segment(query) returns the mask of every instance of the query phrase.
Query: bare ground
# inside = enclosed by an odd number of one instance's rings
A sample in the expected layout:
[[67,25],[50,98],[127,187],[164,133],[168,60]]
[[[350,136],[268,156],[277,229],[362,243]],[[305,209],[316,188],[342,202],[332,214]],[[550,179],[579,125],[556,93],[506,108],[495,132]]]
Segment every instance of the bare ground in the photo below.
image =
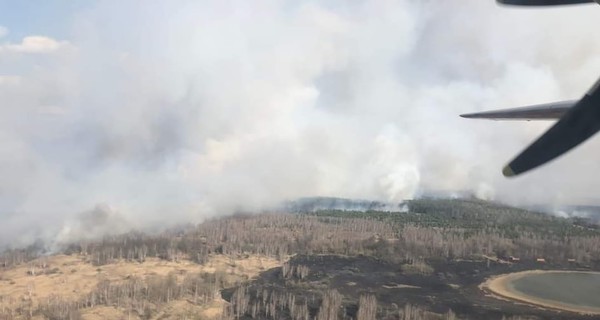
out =
[[[102,279],[107,279],[113,282],[123,281],[134,276],[143,278],[155,275],[166,275],[172,272],[179,274],[205,272],[209,273],[224,272],[229,276],[241,280],[256,278],[261,272],[282,265],[278,260],[262,256],[231,257],[222,255],[213,255],[203,266],[184,259],[176,262],[150,258],[143,263],[122,261],[116,263],[100,266],[94,266],[90,263],[87,256],[73,255],[55,255],[57,256],[44,257],[16,267],[0,269],[0,310],[13,309],[26,302],[36,307],[40,302],[53,298],[59,298],[68,301],[74,301],[94,289]],[[195,314],[207,319],[218,318],[226,302],[219,297],[207,305],[198,306],[186,301],[175,301],[167,305],[157,317],[164,319],[185,318],[189,315]],[[84,319],[121,319],[125,318],[136,319],[135,315],[125,313],[117,308],[102,306],[84,309],[81,312]],[[43,258],[47,267],[43,268],[36,267],[41,264]]]

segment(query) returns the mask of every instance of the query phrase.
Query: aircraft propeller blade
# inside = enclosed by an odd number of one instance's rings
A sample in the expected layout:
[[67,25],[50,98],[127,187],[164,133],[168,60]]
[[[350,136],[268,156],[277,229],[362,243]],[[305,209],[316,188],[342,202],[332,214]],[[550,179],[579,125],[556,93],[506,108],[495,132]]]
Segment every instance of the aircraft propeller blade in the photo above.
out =
[[517,175],[537,167],[559,156],[583,142],[600,130],[600,78],[583,98],[576,103],[560,120],[520,154],[503,169],[503,174],[508,177]]
[[510,5],[531,6],[544,6],[563,5],[576,4],[589,3],[596,2],[593,0],[497,0],[498,3]]

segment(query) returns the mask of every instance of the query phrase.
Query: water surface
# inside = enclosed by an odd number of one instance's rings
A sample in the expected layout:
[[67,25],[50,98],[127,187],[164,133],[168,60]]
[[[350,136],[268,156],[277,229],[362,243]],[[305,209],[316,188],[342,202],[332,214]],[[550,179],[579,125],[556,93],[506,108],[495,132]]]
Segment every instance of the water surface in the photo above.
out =
[[545,273],[527,274],[513,280],[508,284],[508,288],[512,291],[516,291],[532,298],[546,300],[574,306],[600,308],[600,273],[574,272],[547,272]]

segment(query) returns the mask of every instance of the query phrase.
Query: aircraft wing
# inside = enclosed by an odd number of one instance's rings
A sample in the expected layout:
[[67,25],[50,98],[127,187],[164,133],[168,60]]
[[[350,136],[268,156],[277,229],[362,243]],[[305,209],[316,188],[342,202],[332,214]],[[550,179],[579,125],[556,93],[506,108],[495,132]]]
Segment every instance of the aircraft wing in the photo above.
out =
[[590,90],[565,113],[558,122],[522,152],[503,169],[504,176],[514,176],[535,168],[552,160],[580,144],[600,130],[600,78]]
[[[503,169],[503,175],[508,176],[514,176],[535,168],[546,163],[567,152],[600,131],[600,78],[581,100],[575,102],[571,101],[514,109],[494,111],[461,115],[468,118],[511,119],[552,119],[561,118],[558,122],[522,152]],[[521,6],[542,6],[569,5],[596,2],[600,4],[600,0],[496,0],[501,4]]]
[[476,113],[462,114],[461,117],[468,118],[484,119],[503,120],[540,120],[559,119],[572,107],[576,104],[577,100],[569,100],[571,101],[566,101],[543,104],[523,107],[490,111]]

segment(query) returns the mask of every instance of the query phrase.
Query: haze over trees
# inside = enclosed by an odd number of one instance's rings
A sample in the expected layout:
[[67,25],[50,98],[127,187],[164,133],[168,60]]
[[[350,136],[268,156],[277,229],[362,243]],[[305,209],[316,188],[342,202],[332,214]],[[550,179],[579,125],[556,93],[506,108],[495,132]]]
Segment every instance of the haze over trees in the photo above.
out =
[[[554,264],[568,264],[567,259],[574,259],[579,266],[596,267],[600,260],[600,230],[593,225],[582,225],[581,221],[561,218],[476,200],[416,200],[408,203],[409,212],[367,212],[334,210],[305,213],[269,213],[250,215],[236,215],[207,221],[196,226],[187,226],[155,234],[132,231],[125,234],[108,236],[96,241],[80,241],[66,246],[62,253],[86,257],[88,263],[98,266],[127,262],[140,264],[151,258],[174,262],[188,260],[204,265],[213,255],[231,256],[231,264],[235,264],[235,257],[254,255],[273,257],[281,261],[280,277],[289,284],[299,285],[312,272],[309,266],[285,263],[290,255],[319,255],[370,256],[395,265],[405,274],[431,274],[434,270],[427,264],[429,259],[443,259],[450,261],[485,256],[506,259],[510,256],[532,261],[541,257]],[[51,319],[77,319],[81,310],[102,305],[116,308],[145,319],[153,318],[165,304],[182,299],[196,305],[205,305],[214,300],[222,289],[237,287],[221,316],[225,318],[314,319],[330,319],[347,318],[350,313],[357,319],[375,319],[385,313],[392,319],[417,319],[429,312],[415,305],[398,306],[395,312],[379,307],[375,294],[363,293],[354,304],[355,311],[343,311],[350,306],[342,294],[334,289],[324,288],[309,298],[278,290],[260,290],[227,277],[225,270],[213,273],[181,274],[171,273],[164,276],[132,277],[124,281],[101,280],[95,289],[81,294],[78,299],[72,300],[57,296],[35,305],[23,303],[12,309],[0,310],[1,317],[7,319],[39,315]],[[34,280],[36,274],[50,272],[51,268],[44,259],[36,259],[43,250],[43,244],[38,243],[26,248],[9,250],[0,257],[0,266],[4,269],[27,263]],[[456,316],[449,310],[445,317],[450,319]]]

